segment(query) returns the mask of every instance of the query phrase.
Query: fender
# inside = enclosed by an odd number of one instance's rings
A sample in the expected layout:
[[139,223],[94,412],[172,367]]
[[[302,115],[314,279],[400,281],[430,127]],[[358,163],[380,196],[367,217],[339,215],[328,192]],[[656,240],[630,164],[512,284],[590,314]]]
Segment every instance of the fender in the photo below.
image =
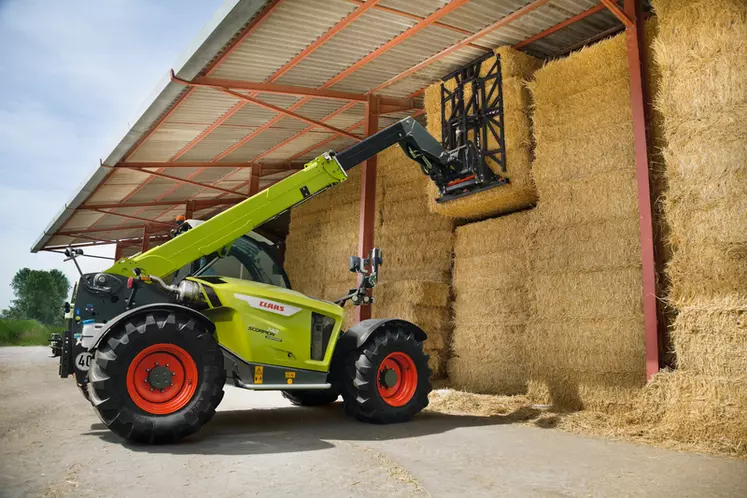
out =
[[154,311],[175,311],[189,316],[201,323],[213,334],[215,331],[215,325],[208,317],[198,311],[182,305],[170,303],[154,303],[137,307],[126,311],[116,316],[107,322],[92,346],[88,350],[93,351],[98,348],[101,343],[122,321],[139,314]]
[[413,334],[418,341],[422,342],[427,339],[427,334],[418,326],[410,322],[400,319],[385,318],[383,319],[372,319],[364,320],[356,324],[342,334],[338,340],[337,349],[344,352],[356,349],[363,345],[373,333],[374,334],[377,330],[389,327],[396,327]]

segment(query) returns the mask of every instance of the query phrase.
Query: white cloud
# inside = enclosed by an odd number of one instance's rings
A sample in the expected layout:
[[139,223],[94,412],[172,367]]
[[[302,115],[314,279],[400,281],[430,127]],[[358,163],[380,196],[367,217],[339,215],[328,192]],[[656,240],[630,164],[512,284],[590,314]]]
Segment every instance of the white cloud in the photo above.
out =
[[[61,264],[62,255],[48,253],[30,254],[28,249],[95,168],[99,159],[108,155],[135,118],[143,103],[183,50],[221,4],[223,0],[162,0],[158,2],[147,0],[68,0],[64,2],[43,0],[0,0],[0,95],[0,193],[0,308],[7,307],[12,296],[8,283],[17,270],[25,266],[40,269],[60,268],[73,278],[77,273],[72,263]],[[83,258],[85,272],[107,268],[107,261]],[[111,257],[114,249],[110,248],[96,248]]]

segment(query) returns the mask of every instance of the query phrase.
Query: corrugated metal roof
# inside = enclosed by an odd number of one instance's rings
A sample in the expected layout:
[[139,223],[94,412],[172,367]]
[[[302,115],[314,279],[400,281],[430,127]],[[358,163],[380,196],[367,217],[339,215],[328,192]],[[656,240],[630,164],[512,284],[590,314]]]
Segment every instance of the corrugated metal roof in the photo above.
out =
[[[320,88],[362,94],[383,85],[378,91],[383,96],[406,98],[493,48],[522,41],[598,4],[597,0],[551,0],[509,23],[399,79],[402,73],[532,2],[528,0],[469,0],[444,16],[449,0],[383,0],[373,5],[354,0],[228,0],[178,68],[176,75],[187,82],[201,76],[257,83],[267,82],[309,88]],[[80,244],[142,237],[144,224],[154,220],[150,233],[163,234],[169,229],[165,223],[184,211],[187,200],[235,199],[248,194],[253,172],[264,171],[259,182],[261,188],[292,173],[292,168],[328,149],[343,149],[355,140],[212,88],[187,87],[171,81],[161,85],[154,100],[125,137],[86,184],[35,244],[34,250],[69,244]],[[338,99],[262,93],[234,90],[241,94],[360,136],[366,106],[361,102],[353,105]],[[522,48],[533,55],[547,57],[620,24],[610,12],[605,9]],[[402,112],[380,117],[380,126],[386,126],[410,113]],[[205,216],[221,208],[200,204],[198,214]],[[144,169],[134,170],[121,167],[127,164]],[[258,161],[262,168],[250,167]]]

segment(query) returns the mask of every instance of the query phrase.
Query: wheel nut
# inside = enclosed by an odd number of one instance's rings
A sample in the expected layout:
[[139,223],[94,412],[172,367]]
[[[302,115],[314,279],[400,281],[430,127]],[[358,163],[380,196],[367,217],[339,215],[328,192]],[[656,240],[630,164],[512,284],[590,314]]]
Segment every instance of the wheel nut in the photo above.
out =
[[157,362],[155,362],[155,366],[158,366],[160,364]]
[[166,367],[170,367],[169,366],[168,362],[167,364],[165,364]]
[[165,391],[162,389],[159,391],[162,393]]
[[175,372],[171,372],[171,375],[174,376],[175,376]]
[[155,390],[152,388],[150,388],[150,391],[152,392]]
[[150,369],[146,368],[146,372],[150,372]]

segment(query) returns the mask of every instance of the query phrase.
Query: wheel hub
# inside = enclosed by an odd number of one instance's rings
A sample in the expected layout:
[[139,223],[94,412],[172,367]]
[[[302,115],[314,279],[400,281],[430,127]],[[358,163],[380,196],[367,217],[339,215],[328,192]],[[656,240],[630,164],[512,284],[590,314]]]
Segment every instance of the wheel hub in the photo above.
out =
[[378,390],[379,394],[385,402],[391,406],[397,407],[406,405],[412,398],[416,391],[418,383],[418,376],[417,369],[413,360],[408,354],[399,351],[388,354],[380,364],[378,370]]
[[398,380],[397,372],[393,369],[387,368],[383,368],[379,376],[379,381],[382,386],[388,389],[393,388],[396,384]]
[[149,383],[153,388],[161,390],[170,386],[172,382],[172,378],[176,374],[167,367],[163,366],[155,366],[149,373],[147,378]]
[[128,369],[127,380],[127,388],[131,399],[140,408],[149,413],[161,415],[172,413],[186,406],[196,391],[198,379],[197,366],[189,353],[180,347],[173,344],[163,343],[150,346],[142,350],[132,361]]

